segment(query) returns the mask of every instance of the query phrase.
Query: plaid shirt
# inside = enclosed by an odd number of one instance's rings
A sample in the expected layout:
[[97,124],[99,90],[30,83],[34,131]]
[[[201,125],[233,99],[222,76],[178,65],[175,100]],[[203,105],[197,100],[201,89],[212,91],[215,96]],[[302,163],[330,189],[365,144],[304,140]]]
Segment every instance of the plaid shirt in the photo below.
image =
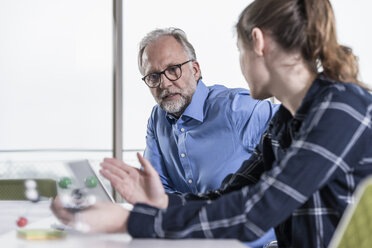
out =
[[169,195],[169,208],[162,210],[143,204],[136,204],[128,220],[128,231],[134,237],[185,238],[236,238],[242,240],[253,240],[262,235],[271,227],[275,227],[279,247],[323,247],[327,246],[347,205],[354,202],[352,195],[358,183],[368,175],[372,174],[372,97],[368,92],[353,84],[333,82],[320,74],[310,88],[294,117],[282,106],[274,117],[268,129],[262,137],[261,142],[249,160],[245,161],[239,170],[225,179],[220,190],[199,195]]

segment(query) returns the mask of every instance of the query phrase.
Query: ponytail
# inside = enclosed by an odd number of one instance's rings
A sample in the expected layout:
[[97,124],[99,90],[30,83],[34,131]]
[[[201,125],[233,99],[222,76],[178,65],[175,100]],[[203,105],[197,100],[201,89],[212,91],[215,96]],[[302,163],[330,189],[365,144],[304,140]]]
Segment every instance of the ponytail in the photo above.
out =
[[366,88],[364,84],[358,80],[359,71],[357,58],[353,53],[351,48],[339,44],[337,38],[335,19],[331,5],[328,0],[303,0],[298,4],[304,4],[304,12],[306,20],[306,31],[307,35],[306,44],[303,48],[302,51],[304,58],[312,62],[316,68],[322,67],[324,75],[327,77],[337,81],[354,83]]
[[318,73],[322,70],[323,74],[327,77],[336,81],[355,83],[365,88],[368,87],[358,80],[358,75],[359,71],[357,58],[353,53],[351,48],[338,44],[334,14],[329,0],[254,0],[241,14],[236,27],[239,38],[246,44],[250,44],[252,39],[251,34],[252,29],[256,27],[269,32],[276,42],[284,49],[290,52],[295,51],[301,52],[302,56],[314,73]]

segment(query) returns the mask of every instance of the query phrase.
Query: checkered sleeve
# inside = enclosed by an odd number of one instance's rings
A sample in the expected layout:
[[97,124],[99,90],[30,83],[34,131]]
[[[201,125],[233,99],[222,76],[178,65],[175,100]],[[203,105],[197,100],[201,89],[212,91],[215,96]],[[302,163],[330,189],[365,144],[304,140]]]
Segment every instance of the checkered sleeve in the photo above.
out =
[[[307,117],[298,133],[293,133],[293,141],[282,160],[274,162],[273,169],[263,173],[260,179],[255,185],[247,186],[223,195],[215,200],[188,201],[183,205],[170,206],[167,210],[160,210],[144,205],[136,205],[128,220],[128,230],[133,237],[189,238],[237,238],[243,240],[253,240],[262,235],[270,228],[276,226],[284,221],[297,209],[312,197],[323,185],[337,177],[340,182],[346,187],[350,197],[356,186],[352,177],[348,176],[359,159],[355,154],[361,154],[366,148],[367,141],[364,135],[367,129],[371,129],[371,106],[358,108],[347,100],[337,95],[329,94],[315,107]],[[138,223],[147,223],[142,225]]]

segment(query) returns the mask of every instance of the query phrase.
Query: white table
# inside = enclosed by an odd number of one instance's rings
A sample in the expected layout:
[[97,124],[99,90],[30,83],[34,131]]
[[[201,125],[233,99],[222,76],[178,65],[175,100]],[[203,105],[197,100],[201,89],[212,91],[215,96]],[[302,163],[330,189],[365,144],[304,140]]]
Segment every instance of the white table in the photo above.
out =
[[[17,202],[3,202],[0,202],[0,230],[3,230],[0,234],[0,247],[13,248],[78,248],[82,247],[97,248],[161,248],[165,247],[178,248],[248,248],[244,244],[236,240],[198,239],[175,240],[153,239],[132,239],[129,234],[98,234],[92,235],[73,233],[68,233],[65,238],[57,240],[26,240],[18,238],[16,234],[16,229],[15,222],[18,216],[23,212],[25,207],[31,207],[28,203]],[[48,203],[38,203],[38,206],[33,206],[28,218],[34,221],[26,227],[30,228],[49,228],[51,224],[57,221],[50,212]]]
[[37,203],[33,203],[28,201],[0,201],[0,235],[15,229],[17,228],[16,221],[21,216],[26,217],[30,223],[36,222],[41,219],[47,218],[53,216],[53,215],[49,207],[50,205],[50,201],[41,201]]
[[91,235],[67,235],[66,238],[58,240],[44,240],[40,241],[24,240],[17,238],[15,232],[4,235],[0,235],[0,243],[1,247],[14,248],[76,248],[80,247],[97,248],[162,248],[166,247],[177,248],[246,248],[248,247],[235,240],[208,240],[204,239],[174,240],[150,239],[133,239],[127,234],[113,234]]

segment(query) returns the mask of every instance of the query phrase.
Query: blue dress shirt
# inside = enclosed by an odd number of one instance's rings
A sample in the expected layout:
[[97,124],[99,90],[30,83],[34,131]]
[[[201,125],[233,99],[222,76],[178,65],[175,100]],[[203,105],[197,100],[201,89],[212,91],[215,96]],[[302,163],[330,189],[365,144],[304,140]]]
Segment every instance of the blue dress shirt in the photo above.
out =
[[220,85],[216,85],[208,87],[201,81],[199,81],[191,102],[179,119],[167,113],[157,105],[154,107],[148,122],[146,141],[147,145],[144,155],[151,163],[158,172],[167,192],[196,193],[204,192],[219,188],[224,178],[229,174],[234,172],[240,167],[241,163],[249,157],[260,140],[261,134],[265,131],[272,116],[277,108],[268,101],[260,101],[252,99],[248,90],[244,89],[230,89]]
[[[259,101],[251,98],[248,89],[230,89],[220,85],[216,85],[208,87],[200,80],[191,102],[179,119],[167,113],[157,105],[155,106],[149,119],[146,139],[147,145],[144,155],[152,164],[159,174],[165,189],[169,193],[202,193],[219,188],[223,180],[228,174],[233,173],[241,166],[242,161],[249,158],[255,147],[259,143],[261,135],[266,129],[271,118],[278,108],[267,101]],[[246,244],[252,247],[260,247],[269,242],[276,239],[273,228],[262,237]]]

